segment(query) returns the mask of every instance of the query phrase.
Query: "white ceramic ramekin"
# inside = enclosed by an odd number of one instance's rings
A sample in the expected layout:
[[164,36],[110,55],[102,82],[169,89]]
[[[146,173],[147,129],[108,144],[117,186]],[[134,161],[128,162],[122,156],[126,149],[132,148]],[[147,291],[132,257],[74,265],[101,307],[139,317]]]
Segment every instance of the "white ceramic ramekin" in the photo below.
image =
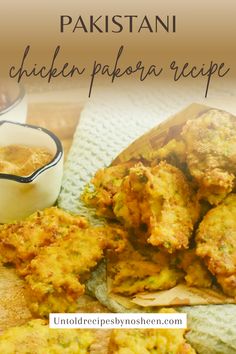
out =
[[46,148],[55,156],[51,162],[39,169],[29,176],[25,177],[18,176],[7,174],[0,174],[0,223],[5,223],[23,219],[37,210],[41,210],[54,204],[60,192],[63,170],[63,149],[60,140],[51,132],[43,128],[30,125],[6,121],[0,121],[0,146],[5,146],[15,144],[42,147]]
[[23,86],[18,84],[16,88],[15,86],[14,94],[10,103],[7,107],[2,110],[0,110],[0,120],[7,120],[21,123],[25,123],[26,122],[27,114],[27,99],[25,90]]

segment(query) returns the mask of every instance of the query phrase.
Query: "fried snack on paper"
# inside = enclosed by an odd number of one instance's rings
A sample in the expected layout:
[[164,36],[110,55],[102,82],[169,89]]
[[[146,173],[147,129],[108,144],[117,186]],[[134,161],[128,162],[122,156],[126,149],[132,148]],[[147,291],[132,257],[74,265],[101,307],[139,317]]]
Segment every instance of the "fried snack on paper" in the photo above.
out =
[[127,296],[136,295],[143,292],[154,292],[162,290],[167,290],[173,288],[178,284],[185,284],[190,287],[195,287],[200,289],[211,288],[213,281],[213,277],[203,262],[201,258],[196,255],[195,249],[180,251],[171,255],[166,252],[161,251],[154,247],[135,243],[127,242],[125,249],[120,254],[108,253],[107,267],[107,271],[109,282],[109,289],[111,293]]
[[236,194],[231,193],[220,205],[210,210],[203,219],[199,226],[196,236],[196,242],[197,246],[196,251],[197,255],[203,258],[208,268],[215,277],[225,293],[230,296],[236,297]]
[[180,269],[184,270],[186,274],[184,278],[186,282],[186,283],[189,287],[206,288],[210,288],[212,285],[213,280],[211,274],[206,267],[201,259],[201,258],[196,255],[196,250],[194,249],[188,249],[190,250],[186,250],[179,252],[176,256],[176,261],[177,265]]
[[200,187],[200,196],[204,197],[212,204],[218,204],[227,194],[231,192],[234,186],[236,170],[236,118],[225,112],[215,110],[211,110],[196,119],[188,121],[184,127],[182,133],[182,137],[185,143],[186,149],[188,167],[192,176],[196,179]]
[[123,252],[118,254],[108,253],[108,264],[107,268],[109,277],[111,280],[111,291],[114,293],[129,296],[134,295],[140,292],[162,290],[172,288],[183,279],[184,273],[173,265],[174,262],[169,254],[154,250],[141,253],[141,250],[135,249],[130,242],[128,242]]
[[[184,337],[186,330],[184,329],[117,329],[112,331],[110,339],[109,350],[109,354],[140,354],[138,353],[147,354],[171,354],[196,354],[195,350],[186,341]],[[174,309],[163,309],[159,312],[164,313],[175,313]]]
[[186,173],[187,172],[186,157],[186,148],[185,144],[182,140],[172,139],[166,144],[162,147],[150,153],[149,158],[150,161],[152,166],[155,166],[158,162],[162,161],[166,161],[170,164],[179,168]]
[[120,251],[124,248],[125,242],[125,232],[119,228],[105,227],[88,227],[85,229],[75,229],[63,238],[58,240],[49,246],[42,248],[36,257],[31,261],[26,270],[26,274],[25,278],[27,286],[26,295],[31,312],[45,318],[51,312],[75,312],[77,307],[76,301],[85,291],[84,282],[88,279],[90,272],[98,263],[103,258],[105,249],[110,248],[116,251]]
[[[127,229],[133,229],[138,233],[143,230],[147,241],[153,245],[165,248],[171,253],[177,249],[187,248],[195,224],[199,216],[200,210],[198,202],[194,200],[194,193],[190,185],[184,175],[179,169],[164,162],[160,162],[157,166],[151,167],[146,167],[141,162],[124,170],[124,165],[112,167],[98,171],[93,180],[95,191],[90,193],[87,189],[82,199],[89,204],[96,207],[99,215],[112,216],[117,218]],[[114,175],[120,175],[116,179]]]
[[119,190],[114,196],[114,213],[118,219],[128,228],[132,228],[138,232],[146,229],[147,240],[151,245],[162,247],[170,253],[172,253],[176,250],[187,248],[196,222],[199,216],[200,210],[198,202],[194,200],[194,193],[190,185],[184,175],[179,169],[164,162],[160,162],[157,166],[151,168],[147,167],[140,163],[131,168],[128,175],[124,178]]
[[[119,180],[114,191],[110,196],[109,211],[102,214],[118,220],[133,234],[144,250],[149,242],[158,252],[171,254],[173,258],[170,265],[182,272],[182,281],[170,289],[154,291],[150,289],[143,293],[136,293],[134,298],[122,296],[122,292],[128,295],[125,276],[129,274],[131,279],[134,272],[131,266],[126,268],[124,262],[119,263],[119,273],[113,272],[113,279],[108,281],[108,289],[117,284],[119,293],[110,292],[108,301],[110,308],[115,308],[114,301],[130,309],[131,302],[143,306],[157,306],[189,304],[190,305],[231,303],[235,301],[232,297],[226,296],[216,284],[216,276],[209,271],[203,259],[196,254],[194,236],[197,225],[212,207],[214,203],[219,203],[229,192],[223,190],[217,186],[213,186],[205,191],[202,187],[202,180],[192,173],[190,167],[190,157],[188,153],[191,148],[192,138],[184,136],[185,128],[190,127],[188,131],[194,134],[195,122],[200,122],[197,130],[201,131],[201,120],[207,135],[212,134],[219,138],[222,134],[221,125],[215,123],[225,119],[229,122],[228,128],[229,137],[232,132],[232,143],[235,135],[231,130],[235,123],[235,117],[227,113],[211,109],[205,106],[194,104],[177,114],[153,129],[135,141],[116,158],[108,169],[103,169],[103,177],[113,168],[119,169],[120,165],[131,162],[132,164]],[[187,182],[190,191],[189,204],[193,206],[187,209],[187,203],[184,204],[190,215],[192,230],[187,238],[172,238],[172,245],[167,238],[165,245],[163,239],[159,240],[162,233],[158,232],[158,240],[150,238],[155,229],[163,231],[173,230],[176,225],[171,217],[171,212],[177,216],[175,208],[170,209],[170,214],[161,208],[168,199],[175,205],[179,206],[172,194],[172,182],[175,178],[163,178],[162,182],[156,183],[154,190],[159,192],[158,187],[163,186],[164,193],[159,195],[157,200],[146,185],[151,185],[153,180],[158,180],[153,171],[161,166],[170,166],[171,170],[180,171],[182,179]],[[186,229],[186,225],[191,225],[186,222],[185,214],[181,213],[179,220],[180,230]],[[200,138],[201,143],[205,143],[203,162],[209,159],[207,148],[208,141]],[[103,196],[103,183],[97,183],[93,191]],[[115,261],[122,261],[122,253],[117,257],[113,257],[115,270]],[[204,125],[208,119],[207,115],[214,124],[208,127]],[[137,278],[136,286],[147,286]],[[100,205],[95,201],[93,205],[100,212]],[[165,218],[167,227],[163,227],[161,218]],[[203,164],[201,172],[204,176],[206,165]],[[220,162],[220,151],[216,163],[226,166]],[[135,282],[129,279],[132,283],[132,293],[135,288]],[[134,248],[147,260],[140,249]],[[126,258],[132,259],[127,249]],[[230,173],[231,164],[225,172]],[[182,191],[179,184],[176,192]],[[124,289],[120,287],[123,278]],[[197,150],[197,144],[195,140],[194,144]],[[101,182],[102,175],[98,173]],[[162,172],[161,176],[168,176]],[[98,298],[102,298],[99,291]],[[201,166],[201,157],[198,157]],[[209,169],[212,170],[213,163]]]
[[200,199],[207,199],[211,205],[216,205],[222,201],[233,189],[235,185],[236,165],[236,118],[228,113],[222,111],[211,109],[201,115],[195,119],[189,119],[182,128],[181,136],[170,141],[160,149],[153,153],[153,157],[159,160],[165,159],[175,164],[180,165],[185,161],[188,167],[189,173],[193,177],[199,186],[199,190],[198,194]]
[[130,301],[134,304],[146,309],[166,306],[181,306],[210,305],[231,304],[235,304],[235,300],[231,297],[226,296],[220,289],[216,288],[204,288],[190,287],[183,283],[181,283],[170,289],[162,291],[145,293],[140,293],[134,296]]
[[104,251],[109,248],[116,252],[120,252],[125,246],[127,235],[120,227],[114,226],[94,227],[90,226],[86,220],[78,216],[74,216],[58,208],[53,207],[34,214],[23,221],[12,224],[4,225],[0,227],[1,242],[0,250],[3,263],[10,263],[14,264],[19,275],[24,276],[26,283],[26,296],[29,307],[32,313],[42,316],[47,316],[49,312],[62,312],[75,311],[77,298],[84,293],[85,289],[84,283],[90,274],[90,270],[94,268],[104,255]]
[[70,234],[71,230],[75,228],[82,229],[86,228],[88,225],[86,220],[79,216],[74,216],[56,207],[51,207],[43,211],[39,211],[33,214],[24,220],[9,224],[0,225],[0,255],[2,263],[12,263],[17,267],[18,271],[23,271],[24,267],[39,253],[42,247],[47,246],[60,239]]
[[97,171],[91,182],[93,185],[93,190],[90,189],[89,186],[86,187],[81,199],[89,206],[96,208],[98,215],[107,217],[108,218],[115,218],[113,211],[113,199],[114,195],[118,192],[123,178],[129,173],[129,169],[135,164],[131,162],[120,164],[121,165],[101,169]]
[[[205,112],[210,109],[208,106],[193,103],[183,110],[177,113],[165,120],[137,139],[125,149],[117,156],[113,159],[111,166],[114,166],[131,161],[145,161],[146,164],[152,163],[155,158],[157,151],[164,146],[173,139],[179,140],[181,136],[181,132],[184,125],[190,119],[196,119]],[[182,152],[183,148],[181,148],[180,153]],[[162,160],[166,160],[166,158],[162,158]]]
[[50,329],[47,322],[39,319],[34,319],[21,326],[12,327],[4,331],[0,338],[0,352],[6,354],[11,354],[15,353],[24,354],[44,354],[48,353],[65,354],[65,353],[72,354],[89,354],[91,345],[95,342],[95,338],[92,331],[79,329]]

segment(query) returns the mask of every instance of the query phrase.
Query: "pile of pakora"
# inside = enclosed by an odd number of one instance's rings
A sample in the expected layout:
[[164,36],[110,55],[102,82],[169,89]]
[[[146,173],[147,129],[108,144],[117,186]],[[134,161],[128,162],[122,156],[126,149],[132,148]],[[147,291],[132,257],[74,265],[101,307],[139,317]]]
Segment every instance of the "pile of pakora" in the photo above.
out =
[[217,281],[221,286],[224,292],[230,296],[236,297],[236,194],[231,193],[216,207],[209,211],[200,224],[196,235],[197,253],[204,261],[211,273],[216,277]]
[[[176,250],[188,248],[194,225],[198,219],[200,212],[199,202],[194,199],[194,192],[181,170],[165,162],[161,162],[154,167],[148,167],[139,162],[127,170],[127,174],[123,177],[112,177],[116,170],[124,169],[123,165],[115,167],[111,167],[97,173],[93,181],[95,186],[95,191],[91,193],[87,190],[84,195],[84,200],[91,205],[97,205],[98,209],[99,215],[109,216],[119,221],[124,225],[126,229],[132,229],[137,235],[143,233],[147,238],[148,243],[166,250],[171,253]],[[97,181],[107,172],[107,178],[113,178],[113,183],[105,185]],[[102,196],[108,194],[111,201],[107,205],[107,195],[103,201]],[[108,190],[111,184],[112,190]],[[115,184],[116,189],[112,188]],[[97,204],[97,199],[99,199],[99,203]]]
[[203,114],[196,119],[188,120],[184,126],[180,137],[172,140],[153,155],[157,159],[175,160],[178,164],[185,163],[189,174],[197,185],[198,198],[207,200],[212,205],[217,205],[231,192],[235,189],[236,161],[236,118],[228,113],[212,109]]
[[0,250],[1,260],[3,264],[11,264],[15,265],[18,274],[24,278],[26,285],[26,298],[28,301],[29,308],[33,314],[42,317],[47,317],[50,312],[75,312],[77,307],[76,301],[85,291],[85,282],[88,278],[91,271],[105,255],[105,250],[110,248],[115,252],[119,252],[124,248],[126,240],[126,232],[117,226],[97,227],[93,227],[84,219],[79,216],[74,216],[56,207],[53,207],[34,214],[23,221],[0,226]]
[[208,110],[196,119],[188,120],[182,128],[181,134],[151,154],[149,158],[131,161],[99,170],[85,190],[82,199],[88,206],[96,208],[97,214],[106,217],[108,221],[117,222],[128,232],[129,237],[125,248],[121,253],[108,255],[108,274],[111,280],[111,292],[123,295],[133,295],[140,292],[170,289],[180,282],[192,287],[222,289],[225,294],[236,298],[236,193],[236,121],[235,117],[227,113],[215,110]]
[[[58,330],[49,329],[47,319],[50,312],[76,312],[78,308],[78,300],[86,292],[86,282],[102,259],[106,259],[108,287],[108,291],[118,295],[132,297],[139,293],[168,290],[179,284],[185,284],[190,287],[222,289],[226,295],[236,299],[236,118],[227,113],[215,110],[210,110],[193,120],[188,120],[183,127],[180,135],[150,154],[150,158],[142,158],[99,170],[83,193],[82,199],[87,206],[95,208],[98,215],[106,218],[107,222],[104,226],[93,226],[84,218],[53,207],[35,213],[24,220],[0,226],[0,260],[4,265],[15,267],[17,273],[25,282],[25,296],[32,315],[38,318],[30,321],[24,325],[7,329],[0,337],[0,353],[89,353],[97,339],[94,330]],[[137,330],[113,330],[110,334],[108,353],[121,354],[154,353],[161,354],[194,354],[195,350],[187,343],[184,337],[186,331],[182,329],[139,329]],[[163,309],[163,312],[173,312],[173,309]]]

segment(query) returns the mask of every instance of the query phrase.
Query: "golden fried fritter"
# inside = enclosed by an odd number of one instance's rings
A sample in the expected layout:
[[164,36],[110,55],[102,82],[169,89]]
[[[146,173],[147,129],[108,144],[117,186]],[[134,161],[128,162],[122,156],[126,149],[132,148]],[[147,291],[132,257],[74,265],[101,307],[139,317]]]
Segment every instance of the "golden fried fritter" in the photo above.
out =
[[200,209],[197,201],[193,201],[194,197],[193,190],[184,175],[179,169],[164,162],[160,162],[157,166],[151,167],[145,167],[141,162],[133,166],[131,161],[130,163],[99,170],[92,181],[95,188],[94,193],[86,189],[84,194],[83,199],[88,205],[96,207],[99,215],[117,218],[126,228],[135,230],[136,233],[146,230],[145,238],[153,245],[163,247],[171,253],[175,250],[188,247],[189,237],[190,239],[195,223],[199,216]]
[[0,225],[0,247],[1,261],[4,263],[13,263],[19,269],[23,270],[23,264],[28,262],[39,253],[41,247],[49,245],[58,239],[64,237],[70,233],[72,229],[76,228],[83,229],[87,227],[87,221],[83,218],[79,216],[74,216],[56,207],[51,207],[43,211],[39,211],[33,214],[23,221],[16,222],[11,224]]
[[190,249],[192,250],[186,250],[179,252],[176,259],[178,267],[184,270],[186,274],[184,278],[188,286],[193,287],[206,288],[210,288],[213,280],[211,274],[206,267],[201,258],[196,255],[196,250],[194,249]]
[[124,295],[133,295],[145,291],[152,291],[169,289],[175,286],[184,276],[183,272],[178,269],[171,264],[171,256],[168,254],[154,250],[141,253],[138,249],[134,249],[131,243],[127,243],[124,251],[116,255],[113,252],[108,259],[108,275],[111,279],[111,288],[112,292]]
[[203,258],[208,268],[216,278],[225,293],[231,296],[236,296],[236,194],[230,194],[222,203],[208,212],[199,226],[196,236],[197,249],[196,251],[197,255]]
[[[196,354],[195,350],[187,343],[184,337],[186,330],[184,329],[117,329],[112,331],[110,339],[109,352],[111,354],[180,354]],[[166,313],[175,313],[175,311],[171,309],[164,309],[159,312]]]
[[172,165],[173,165],[181,169],[185,168],[186,158],[186,150],[185,143],[180,139],[181,140],[172,139],[166,144],[162,147],[155,151],[151,152],[150,156],[149,156],[148,160],[151,161],[151,165],[154,166],[159,162],[162,161],[166,161]]
[[84,229],[75,228],[63,238],[59,239],[47,247],[42,248],[36,257],[30,263],[25,271],[26,275],[27,292],[26,293],[30,309],[33,313],[43,317],[47,316],[51,312],[75,312],[77,307],[76,301],[85,291],[84,281],[88,278],[90,271],[94,268],[104,255],[103,251],[107,248],[114,248],[119,251],[123,250],[125,239],[125,234],[121,229],[108,227],[88,227]]
[[[178,140],[174,139],[170,141],[165,145],[152,154],[151,158],[155,161],[165,160],[183,169],[186,174],[193,176],[199,187],[198,196],[201,199],[206,199],[211,205],[216,205],[228,195],[232,191],[235,186],[236,164],[236,117],[221,111],[212,109],[203,114],[196,119],[188,120],[183,127],[181,135]],[[185,162],[189,170],[185,169]]]
[[236,118],[228,113],[216,110],[210,110],[203,114],[197,119],[187,121],[182,132],[182,138],[185,144],[188,168],[191,174],[197,181],[200,187],[199,196],[205,198],[212,204],[218,204],[227,194],[231,192],[234,186],[236,171]]
[[110,218],[114,218],[113,207],[113,198],[114,194],[118,191],[120,186],[122,182],[123,177],[127,175],[130,167],[135,163],[132,162],[128,162],[126,163],[98,170],[97,172],[91,181],[93,185],[93,190],[88,186],[86,187],[81,199],[88,205],[96,208],[98,215],[104,216]]
[[30,321],[24,325],[7,329],[0,337],[0,353],[9,354],[13,354],[17,353],[22,354],[54,354],[52,353],[61,354],[86,354],[90,353],[90,348],[95,340],[92,331],[77,329],[50,329],[46,321],[38,319]]
[[95,232],[87,229],[82,231],[77,229],[69,235],[49,246],[44,248],[31,262],[27,269],[28,274],[25,279],[28,285],[28,293],[29,307],[32,312],[41,316],[45,316],[52,312],[76,312],[76,299],[84,293],[84,285],[81,285],[80,278],[88,272],[91,268],[95,267],[97,263],[103,256],[103,244],[104,240],[101,232]]
[[25,221],[4,225],[0,227],[1,244],[0,249],[3,263],[13,263],[16,267],[18,273],[25,278],[27,285],[27,297],[31,311],[45,317],[50,312],[59,312],[74,311],[76,308],[76,299],[84,293],[84,282],[88,276],[90,270],[95,267],[104,254],[104,250],[108,248],[118,252],[122,251],[125,246],[127,236],[125,231],[116,226],[93,227],[88,224],[86,220],[78,216],[74,216],[60,209],[53,207],[36,213],[29,217]]
[[184,175],[179,169],[164,162],[160,162],[157,166],[151,168],[144,166],[140,163],[131,168],[129,174],[124,178],[119,190],[114,197],[114,213],[119,220],[128,228],[132,228],[138,232],[143,229],[147,229],[148,242],[155,246],[163,247],[171,253],[176,250],[180,249],[187,248],[195,223],[199,216],[199,205],[197,201],[194,201],[194,194],[187,180]]

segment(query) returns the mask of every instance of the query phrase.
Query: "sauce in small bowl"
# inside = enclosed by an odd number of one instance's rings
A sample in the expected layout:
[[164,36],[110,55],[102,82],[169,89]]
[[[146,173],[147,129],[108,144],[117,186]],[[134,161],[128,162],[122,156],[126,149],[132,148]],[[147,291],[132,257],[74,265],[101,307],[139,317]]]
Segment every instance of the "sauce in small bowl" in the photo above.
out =
[[0,147],[0,173],[16,175],[17,176],[27,176],[49,163],[53,159],[53,155],[48,149],[41,147],[30,146],[22,145],[8,145],[6,146]]
[[6,223],[25,218],[34,212],[51,206],[57,201],[61,186],[63,170],[63,150],[61,142],[52,132],[40,127],[8,121],[0,121],[0,217],[0,223]]

